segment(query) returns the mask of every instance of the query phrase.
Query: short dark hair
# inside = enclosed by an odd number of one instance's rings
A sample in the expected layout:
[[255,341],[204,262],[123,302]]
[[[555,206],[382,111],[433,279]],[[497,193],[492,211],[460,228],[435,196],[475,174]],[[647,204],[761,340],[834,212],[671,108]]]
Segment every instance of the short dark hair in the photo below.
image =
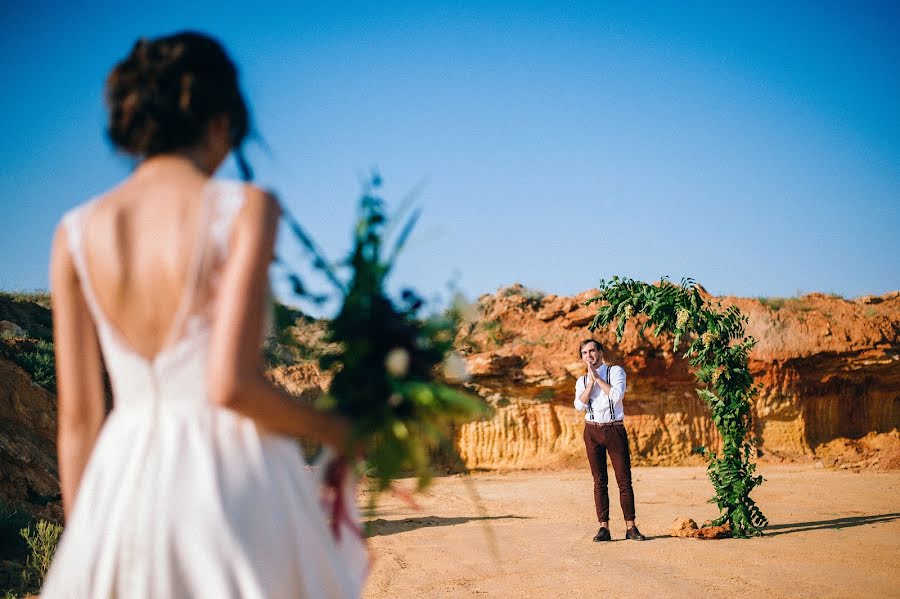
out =
[[237,69],[220,43],[212,37],[196,32],[182,32],[153,39],[139,39],[128,55],[112,69],[106,81],[105,96],[109,114],[107,132],[112,143],[128,154],[141,158],[188,148],[201,140],[212,118],[223,114],[228,116],[231,130],[231,146],[238,151],[249,129],[249,111],[239,88]]
[[589,343],[594,343],[598,351],[603,355],[603,348],[602,344],[598,341],[594,339],[586,339],[580,342],[578,353],[579,351],[579,357],[585,345]]

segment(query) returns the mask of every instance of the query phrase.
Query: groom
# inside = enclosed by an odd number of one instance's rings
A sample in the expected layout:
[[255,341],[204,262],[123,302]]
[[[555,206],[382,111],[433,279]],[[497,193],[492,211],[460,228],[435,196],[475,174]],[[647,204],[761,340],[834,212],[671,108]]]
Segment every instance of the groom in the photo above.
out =
[[629,446],[624,421],[623,400],[626,389],[626,375],[623,367],[607,365],[603,360],[603,349],[599,342],[590,338],[581,342],[579,349],[581,358],[586,366],[586,373],[577,380],[574,405],[580,411],[585,411],[585,427],[583,435],[594,483],[594,500],[600,528],[592,541],[599,542],[612,540],[609,529],[609,508],[607,462],[606,457],[608,453],[613,466],[619,491],[620,502],[626,524],[626,538],[634,540],[646,540],[635,525],[635,510],[634,495],[631,482],[631,467]]

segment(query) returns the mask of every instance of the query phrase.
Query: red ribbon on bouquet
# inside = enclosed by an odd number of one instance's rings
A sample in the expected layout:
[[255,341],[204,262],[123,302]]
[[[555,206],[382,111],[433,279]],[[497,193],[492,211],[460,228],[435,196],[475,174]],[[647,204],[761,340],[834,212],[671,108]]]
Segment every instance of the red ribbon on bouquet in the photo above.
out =
[[345,458],[339,457],[328,464],[325,476],[325,483],[334,491],[331,500],[331,509],[330,527],[335,539],[339,542],[341,534],[341,525],[346,524],[352,532],[362,540],[365,538],[363,530],[352,518],[346,507],[344,492],[344,482],[349,473],[349,464]]

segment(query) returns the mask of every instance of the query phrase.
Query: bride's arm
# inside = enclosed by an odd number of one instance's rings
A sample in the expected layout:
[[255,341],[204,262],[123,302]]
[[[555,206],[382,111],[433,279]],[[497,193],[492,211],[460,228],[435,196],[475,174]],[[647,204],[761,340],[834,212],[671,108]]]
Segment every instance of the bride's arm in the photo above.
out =
[[58,416],[57,447],[60,483],[65,515],[69,515],[85,468],[104,420],[105,408],[101,366],[101,354],[95,328],[85,301],[69,250],[65,228],[60,226],[54,238],[50,268],[55,360],[57,376]]
[[334,414],[316,410],[279,389],[266,379],[263,374],[260,346],[268,286],[268,268],[271,261],[280,209],[272,196],[256,188],[248,187],[246,200],[234,223],[227,261],[218,291],[218,302],[211,340],[210,362],[206,369],[210,400],[253,419],[262,426],[272,431],[293,436],[306,436],[342,449],[350,429],[346,420]]

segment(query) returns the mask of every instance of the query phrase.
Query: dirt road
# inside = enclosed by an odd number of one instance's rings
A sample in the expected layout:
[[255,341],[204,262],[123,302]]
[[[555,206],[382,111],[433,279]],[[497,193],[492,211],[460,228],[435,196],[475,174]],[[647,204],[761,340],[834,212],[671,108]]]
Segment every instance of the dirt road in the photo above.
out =
[[[597,544],[590,542],[596,531],[590,476],[588,471],[485,473],[472,476],[469,483],[460,476],[441,478],[420,499],[418,512],[395,497],[385,497],[373,525],[370,546],[375,559],[365,598],[416,597],[572,598],[593,596],[620,597],[900,597],[900,472],[862,472],[818,470],[808,466],[761,466],[759,471],[768,479],[753,495],[772,523],[763,538],[708,541],[668,537],[669,526],[680,515],[700,521],[717,516],[716,507],[705,502],[713,493],[703,468],[635,468],[633,474],[639,527],[649,540],[641,543],[623,540],[624,526],[614,490],[611,526],[614,542]],[[479,510],[467,489],[476,489],[483,510]]]

